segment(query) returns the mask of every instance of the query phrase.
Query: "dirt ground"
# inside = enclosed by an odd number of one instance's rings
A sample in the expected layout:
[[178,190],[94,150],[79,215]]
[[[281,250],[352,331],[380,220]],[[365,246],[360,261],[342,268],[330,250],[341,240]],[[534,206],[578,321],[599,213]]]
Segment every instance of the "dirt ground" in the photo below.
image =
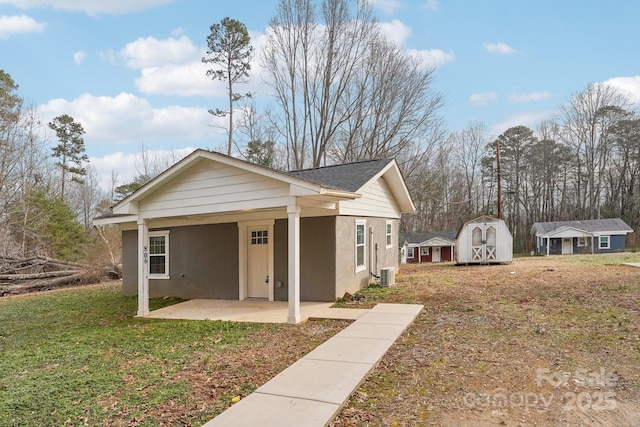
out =
[[385,297],[388,302],[419,302],[426,306],[422,313],[384,357],[376,370],[352,397],[332,426],[580,426],[640,426],[640,268],[620,265],[614,257],[609,265],[593,257],[556,256],[515,259],[512,264],[492,266],[414,265],[402,267],[396,292]]

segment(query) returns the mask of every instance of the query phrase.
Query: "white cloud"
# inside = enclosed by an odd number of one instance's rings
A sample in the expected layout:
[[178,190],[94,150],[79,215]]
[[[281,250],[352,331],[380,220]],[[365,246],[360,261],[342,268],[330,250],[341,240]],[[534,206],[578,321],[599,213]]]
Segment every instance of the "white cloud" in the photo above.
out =
[[384,22],[378,24],[383,36],[387,39],[396,43],[399,45],[404,45],[404,42],[411,36],[412,32],[411,28],[400,21],[395,19],[388,23]]
[[151,8],[175,1],[173,0],[110,0],[106,1],[102,0],[0,0],[0,4],[4,3],[13,5],[20,8],[51,7],[55,9],[70,11],[83,12],[92,15],[103,13],[117,14],[143,10]]
[[530,93],[525,93],[513,94],[509,95],[509,100],[513,102],[519,103],[532,102],[551,98],[554,96],[548,92],[532,92]]
[[491,43],[483,42],[482,47],[488,52],[492,54],[499,55],[509,55],[518,53],[518,51],[514,49],[506,43]]
[[120,50],[120,56],[125,59],[127,65],[131,68],[138,69],[161,66],[167,64],[183,63],[189,61],[200,59],[199,50],[191,41],[188,37],[184,36],[178,38],[170,37],[161,41],[153,37],[139,38],[135,41],[127,44],[124,48]]
[[[219,119],[210,115],[205,108],[173,106],[154,108],[146,100],[128,93],[121,93],[113,97],[84,94],[73,100],[55,99],[37,108],[47,122],[61,114],[68,114],[81,124],[86,132],[84,139],[88,147],[93,144],[102,145],[136,144],[144,140],[173,141],[199,141],[209,138],[217,132],[224,132],[210,125]],[[224,124],[223,118],[218,124]]]
[[391,15],[398,9],[402,7],[402,3],[398,0],[371,0],[370,2],[373,7],[379,9],[387,15]]
[[86,56],[86,53],[83,51],[78,51],[73,54],[73,60],[76,65],[80,65],[82,63]]
[[8,16],[4,15],[0,17],[0,39],[8,38],[11,34],[22,33],[39,33],[43,31],[45,24],[37,22],[37,21],[30,17],[25,15],[15,16]]
[[434,12],[439,10],[439,4],[438,0],[427,0],[423,6],[423,9],[434,11]]
[[481,106],[485,105],[497,99],[497,94],[494,92],[487,92],[485,93],[477,93],[473,94],[469,97],[469,101],[472,105]]
[[631,102],[637,106],[640,106],[640,76],[633,76],[629,77],[619,77],[610,79],[602,83],[612,86],[617,89],[626,94],[628,94],[630,102]]
[[423,64],[427,67],[436,68],[449,62],[453,62],[455,59],[455,55],[452,53],[447,53],[439,49],[421,50],[417,50],[411,49],[407,51],[412,56],[421,58]]

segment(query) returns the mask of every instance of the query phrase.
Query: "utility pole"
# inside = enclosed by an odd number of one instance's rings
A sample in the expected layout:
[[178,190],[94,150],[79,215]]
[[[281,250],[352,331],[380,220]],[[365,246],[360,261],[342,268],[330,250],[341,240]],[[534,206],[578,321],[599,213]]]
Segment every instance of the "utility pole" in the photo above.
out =
[[499,138],[496,141],[496,152],[497,174],[497,201],[498,219],[503,219],[502,204],[502,198],[501,177],[500,154],[500,147]]

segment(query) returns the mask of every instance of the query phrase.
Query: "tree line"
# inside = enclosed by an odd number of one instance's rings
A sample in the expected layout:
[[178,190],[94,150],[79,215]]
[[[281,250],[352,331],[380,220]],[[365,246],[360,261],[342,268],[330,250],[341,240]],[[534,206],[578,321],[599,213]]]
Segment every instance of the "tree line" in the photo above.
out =
[[[368,3],[345,0],[280,0],[267,30],[260,62],[267,72],[272,96],[258,108],[254,94],[239,92],[238,87],[250,80],[251,63],[254,53],[247,29],[240,21],[228,17],[211,26],[206,42],[209,49],[202,62],[213,66],[202,76],[226,85],[226,105],[208,110],[214,116],[227,116],[227,142],[221,151],[267,167],[288,170],[379,158],[397,158],[417,211],[401,219],[404,231],[436,231],[458,229],[465,221],[481,214],[498,214],[496,155],[500,152],[503,216],[514,236],[515,251],[530,251],[533,240],[529,230],[535,221],[622,217],[633,229],[640,230],[640,122],[626,98],[611,87],[593,83],[559,107],[555,117],[534,127],[516,126],[495,137],[482,122],[473,122],[463,129],[447,132],[440,111],[445,99],[433,88],[434,70],[423,60],[385,38]],[[134,181],[122,184],[114,172],[108,191],[101,191],[97,175],[84,152],[82,125],[65,114],[44,125],[35,110],[18,95],[18,86],[6,72],[0,70],[0,255],[45,255],[68,260],[106,258],[116,265],[120,253],[117,229],[93,229],[92,217],[109,212],[109,206],[127,196],[179,159],[155,157],[152,151],[141,146]]]

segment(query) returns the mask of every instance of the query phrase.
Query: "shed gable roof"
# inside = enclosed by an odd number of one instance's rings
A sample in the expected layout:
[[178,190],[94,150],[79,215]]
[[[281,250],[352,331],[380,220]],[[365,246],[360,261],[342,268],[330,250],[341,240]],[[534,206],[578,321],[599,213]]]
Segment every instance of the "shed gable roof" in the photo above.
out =
[[531,230],[537,235],[547,235],[552,234],[561,229],[574,229],[591,233],[627,234],[633,231],[621,218],[610,218],[608,219],[582,220],[572,221],[538,222],[534,223]]

